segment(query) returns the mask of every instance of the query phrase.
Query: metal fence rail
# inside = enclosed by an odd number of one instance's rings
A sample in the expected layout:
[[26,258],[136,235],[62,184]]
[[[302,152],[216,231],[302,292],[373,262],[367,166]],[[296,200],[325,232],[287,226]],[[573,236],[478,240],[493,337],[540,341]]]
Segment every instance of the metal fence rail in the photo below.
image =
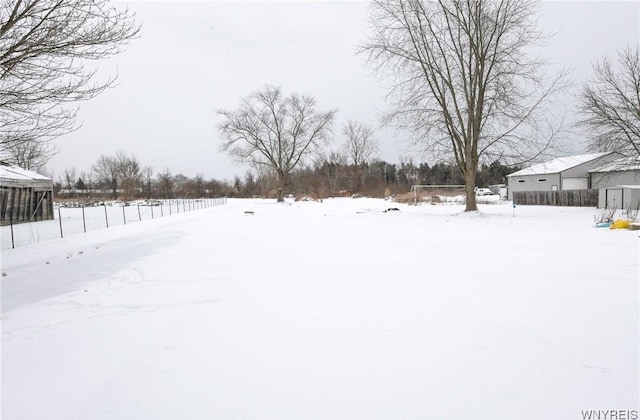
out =
[[8,249],[31,244],[44,240],[63,238],[67,236],[105,228],[133,223],[226,204],[226,198],[217,198],[163,200],[150,204],[138,203],[131,205],[105,205],[86,207],[70,207],[58,206],[54,211],[54,219],[50,220],[24,223],[14,223],[10,219],[8,224],[0,226],[1,249]]

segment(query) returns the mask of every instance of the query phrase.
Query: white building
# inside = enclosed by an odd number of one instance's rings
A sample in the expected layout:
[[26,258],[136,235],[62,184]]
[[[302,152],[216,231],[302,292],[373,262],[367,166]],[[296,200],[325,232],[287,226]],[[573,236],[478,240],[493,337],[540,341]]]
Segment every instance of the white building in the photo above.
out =
[[640,185],[640,159],[622,158],[596,168],[589,171],[591,178],[592,188],[597,189],[618,185]]
[[561,157],[520,170],[507,176],[508,190],[509,199],[513,199],[513,193],[523,191],[558,191],[591,189],[590,171],[621,158],[618,153],[612,152],[609,153],[600,153]]
[[589,171],[590,172],[592,188],[599,189],[598,208],[610,208],[634,210],[640,207],[640,159],[623,158]]

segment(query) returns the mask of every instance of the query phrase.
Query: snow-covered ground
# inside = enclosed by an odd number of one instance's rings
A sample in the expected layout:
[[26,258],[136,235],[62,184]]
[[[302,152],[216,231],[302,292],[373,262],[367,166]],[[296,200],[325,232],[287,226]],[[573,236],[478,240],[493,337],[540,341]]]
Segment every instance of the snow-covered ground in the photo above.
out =
[[[639,232],[593,228],[594,208],[517,207],[514,214],[510,205],[481,205],[481,214],[460,214],[462,206],[411,206],[370,199],[332,199],[279,205],[271,201],[229,200],[228,205],[57,239],[2,252],[2,419],[275,419],[533,419],[582,419],[581,410],[638,410],[639,400]],[[382,212],[393,206],[401,211]]]
[[188,199],[154,200],[156,205],[147,205],[146,201],[125,203],[121,202],[107,201],[105,205],[86,207],[61,207],[56,205],[53,213],[54,219],[51,220],[0,226],[0,248],[4,250],[31,244],[44,240],[64,237],[93,230],[106,228],[164,217],[224,204],[227,198],[205,198],[203,199]]

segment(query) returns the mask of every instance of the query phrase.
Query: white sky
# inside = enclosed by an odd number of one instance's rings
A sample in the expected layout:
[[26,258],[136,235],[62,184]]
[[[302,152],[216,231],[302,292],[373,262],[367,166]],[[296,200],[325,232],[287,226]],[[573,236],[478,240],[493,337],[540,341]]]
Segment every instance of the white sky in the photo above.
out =
[[[235,174],[242,176],[247,168],[236,164],[218,149],[221,141],[216,128],[216,109],[234,109],[243,97],[267,84],[281,85],[285,93],[299,92],[315,96],[319,110],[339,109],[333,146],[336,150],[343,140],[339,132],[342,123],[350,119],[377,125],[379,111],[385,109],[383,81],[377,79],[365,65],[363,57],[355,55],[355,46],[365,38],[368,3],[363,1],[258,1],[136,1],[128,4],[143,24],[143,35],[129,46],[126,52],[101,65],[106,74],[119,72],[119,86],[80,106],[81,129],[55,140],[60,152],[48,165],[55,179],[67,168],[75,168],[77,172],[88,171],[101,154],[111,155],[120,150],[135,155],[143,165],[151,165],[156,173],[165,170],[190,176],[200,173],[206,178],[232,179]],[[558,65],[573,70],[572,77],[578,85],[590,77],[592,63],[640,40],[640,2],[566,2],[543,2],[542,29],[556,33],[542,53]],[[391,163],[410,153],[402,135],[394,135],[391,129],[378,132],[381,158]],[[568,152],[583,152],[580,136],[574,136],[567,145]],[[571,111],[572,99],[568,96],[565,101]],[[419,156],[414,156],[416,162],[426,160]]]

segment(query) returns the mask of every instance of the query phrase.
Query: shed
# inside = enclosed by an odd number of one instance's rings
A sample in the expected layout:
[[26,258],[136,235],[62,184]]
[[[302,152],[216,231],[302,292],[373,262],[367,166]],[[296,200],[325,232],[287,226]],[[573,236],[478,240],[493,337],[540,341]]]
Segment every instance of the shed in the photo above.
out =
[[640,209],[640,185],[617,185],[599,189],[599,193],[598,208],[634,210]]
[[507,176],[509,199],[513,199],[513,192],[530,191],[561,191],[591,189],[589,170],[596,169],[621,157],[617,152],[611,152],[561,157],[520,170]]
[[53,180],[37,173],[0,161],[0,220],[1,224],[46,220],[54,219],[53,206]]
[[640,159],[636,158],[622,158],[601,166],[590,171],[592,188],[601,190],[607,187],[611,187],[623,185],[640,185]]

